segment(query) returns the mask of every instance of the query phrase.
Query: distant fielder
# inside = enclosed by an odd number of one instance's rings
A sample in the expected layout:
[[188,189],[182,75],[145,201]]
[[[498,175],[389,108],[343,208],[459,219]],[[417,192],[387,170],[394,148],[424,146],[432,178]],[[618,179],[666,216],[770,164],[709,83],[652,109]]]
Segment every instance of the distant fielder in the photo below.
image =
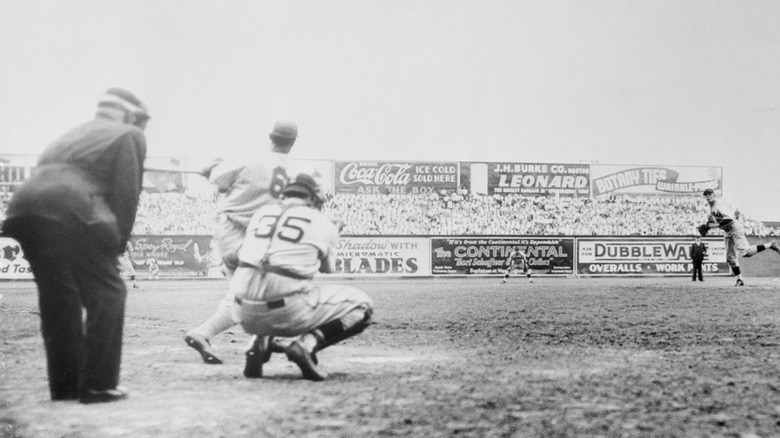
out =
[[147,259],[148,271],[148,280],[159,280],[159,267],[158,263],[156,259],[152,257]]
[[133,249],[132,244],[128,240],[125,251],[118,259],[118,264],[119,268],[123,275],[128,275],[133,284],[133,288],[139,288],[136,278],[136,271],[134,267],[134,260],[132,254]]
[[520,270],[525,274],[532,284],[531,273],[528,266],[528,262],[526,254],[522,251],[520,247],[516,246],[510,253],[506,262],[508,267],[505,272],[504,277],[500,284],[505,284],[512,273],[514,273]]

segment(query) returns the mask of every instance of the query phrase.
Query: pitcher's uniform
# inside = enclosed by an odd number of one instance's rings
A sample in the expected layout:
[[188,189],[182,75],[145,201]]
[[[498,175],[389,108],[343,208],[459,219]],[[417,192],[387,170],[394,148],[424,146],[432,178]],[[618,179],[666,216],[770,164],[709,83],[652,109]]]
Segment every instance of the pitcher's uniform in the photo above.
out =
[[719,228],[723,230],[726,249],[726,259],[728,264],[733,267],[739,265],[738,256],[749,256],[750,244],[746,236],[744,228],[738,217],[736,210],[731,204],[721,198],[714,201],[710,206],[710,221],[717,222]]
[[750,257],[767,249],[780,253],[780,246],[773,240],[759,244],[751,245],[747,239],[743,226],[739,220],[739,213],[727,202],[722,199],[716,199],[714,189],[706,189],[703,194],[710,209],[707,225],[710,228],[720,228],[725,232],[726,260],[733,274],[737,277],[736,286],[745,286],[739,264],[739,256]]
[[335,268],[335,253],[339,235],[336,225],[326,216],[319,211],[302,204],[297,198],[265,205],[254,214],[248,225],[245,241],[239,252],[240,264],[231,280],[231,291],[235,296],[233,319],[242,325],[246,332],[261,336],[273,336],[294,337],[316,329],[329,322],[337,320],[358,307],[373,308],[372,301],[365,292],[350,286],[326,284],[315,284],[312,280],[317,272],[333,272]]

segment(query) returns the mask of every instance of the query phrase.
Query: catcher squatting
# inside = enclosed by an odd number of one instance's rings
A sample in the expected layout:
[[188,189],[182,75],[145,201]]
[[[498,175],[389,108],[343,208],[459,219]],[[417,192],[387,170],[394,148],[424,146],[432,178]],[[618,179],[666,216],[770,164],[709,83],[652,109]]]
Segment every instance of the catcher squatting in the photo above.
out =
[[[262,368],[274,352],[283,353],[300,368],[304,378],[314,381],[323,381],[328,375],[318,367],[317,352],[362,332],[370,323],[374,304],[366,293],[354,287],[331,284],[315,284],[312,280],[318,272],[329,273],[335,270],[335,250],[339,236],[339,223],[320,212],[323,202],[317,182],[310,175],[300,174],[282,191],[282,200],[273,200],[260,207],[252,216],[247,227],[245,239],[239,251],[239,263],[230,281],[230,293],[234,298],[231,317],[248,333],[254,336],[246,355],[245,376],[249,378],[262,378]],[[274,342],[274,337],[297,338],[286,346],[279,342]]]
[[726,249],[726,256],[727,262],[733,273],[737,277],[736,286],[745,286],[739,264],[738,256],[750,257],[769,248],[780,253],[780,248],[774,240],[762,244],[750,245],[743,226],[739,221],[740,213],[727,202],[722,199],[716,199],[713,189],[706,189],[703,194],[710,208],[710,212],[707,222],[698,226],[697,230],[701,236],[706,236],[710,229],[719,228],[723,230]]

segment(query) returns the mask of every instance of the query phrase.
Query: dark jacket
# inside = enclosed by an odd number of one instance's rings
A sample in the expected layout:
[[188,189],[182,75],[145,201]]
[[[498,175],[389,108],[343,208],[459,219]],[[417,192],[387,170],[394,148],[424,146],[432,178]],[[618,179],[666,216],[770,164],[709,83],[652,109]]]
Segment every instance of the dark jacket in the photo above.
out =
[[703,241],[698,244],[694,243],[691,247],[690,252],[690,256],[692,260],[703,260],[707,253],[707,248]]
[[50,145],[41,155],[32,177],[16,190],[7,207],[7,220],[35,217],[47,219],[86,233],[85,238],[97,239],[119,254],[123,252],[133,228],[139,199],[142,188],[143,164],[146,157],[146,141],[143,131],[133,126],[101,118],[97,118],[71,130]]

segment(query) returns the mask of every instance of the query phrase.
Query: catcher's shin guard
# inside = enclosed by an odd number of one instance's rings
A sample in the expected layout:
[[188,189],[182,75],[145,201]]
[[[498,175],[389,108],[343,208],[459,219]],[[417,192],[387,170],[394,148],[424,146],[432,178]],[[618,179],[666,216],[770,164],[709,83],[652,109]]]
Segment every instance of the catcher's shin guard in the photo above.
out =
[[368,305],[361,305],[339,319],[326,323],[311,332],[317,339],[317,344],[313,351],[315,353],[344,340],[360,333],[370,324],[373,311]]

